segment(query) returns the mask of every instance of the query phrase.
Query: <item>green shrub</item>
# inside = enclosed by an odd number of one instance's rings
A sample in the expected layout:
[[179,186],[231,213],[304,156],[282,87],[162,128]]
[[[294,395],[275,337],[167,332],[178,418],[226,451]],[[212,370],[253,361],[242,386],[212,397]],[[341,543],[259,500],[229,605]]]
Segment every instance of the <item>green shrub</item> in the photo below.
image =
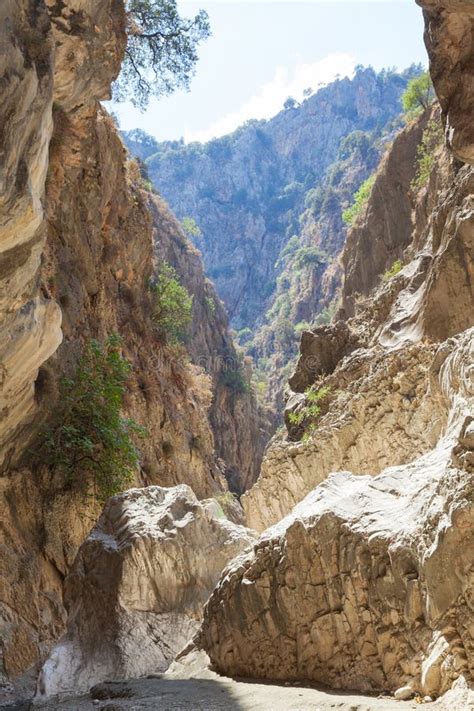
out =
[[240,365],[234,368],[225,367],[220,373],[220,382],[236,394],[243,394],[249,392],[250,386],[245,377],[242,366]]
[[370,197],[375,180],[375,175],[371,175],[367,180],[365,180],[354,195],[354,200],[351,206],[343,211],[342,216],[344,223],[351,226],[359,215],[360,215],[367,204]]
[[176,271],[166,262],[162,262],[156,282],[153,286],[155,300],[153,313],[153,317],[160,331],[172,345],[186,340],[192,318],[192,310],[193,298],[179,281]]
[[300,247],[296,252],[294,258],[294,263],[297,269],[314,264],[323,264],[327,262],[327,255],[322,250],[315,246],[309,246],[305,247]]
[[216,305],[215,301],[212,297],[206,296],[205,299],[205,304],[207,312],[212,316],[215,314],[216,309]]
[[320,403],[325,399],[326,399],[330,391],[330,387],[328,386],[321,387],[320,389],[314,390],[312,385],[305,390],[306,403],[298,410],[288,414],[288,421],[294,425],[300,425],[310,420],[314,420],[305,427],[306,435],[310,431],[314,430],[316,425],[314,421],[319,417],[321,409]]
[[299,336],[304,332],[302,331],[309,331],[311,328],[311,324],[307,321],[302,321],[297,323],[294,327],[295,334]]
[[190,237],[199,238],[202,234],[201,230],[194,219],[194,218],[186,216],[181,220],[181,224],[182,228],[186,234]]
[[442,128],[439,122],[434,120],[430,120],[425,129],[420,143],[417,149],[416,168],[415,178],[411,182],[411,189],[415,192],[422,189],[428,181],[435,159],[435,150],[441,144],[443,136]]
[[143,437],[146,431],[131,420],[122,418],[121,412],[125,387],[131,368],[129,362],[120,353],[121,339],[116,335],[112,335],[103,343],[93,339],[86,345],[73,376],[62,380],[60,384],[60,394],[53,421],[44,431],[39,449],[41,457],[52,469],[61,473],[69,485],[78,485],[81,490],[102,502],[108,497],[121,491],[131,483],[140,458],[131,438],[132,433]]
[[246,327],[237,332],[237,337],[239,341],[239,343],[244,344],[242,343],[247,343],[251,340],[253,336],[253,332],[250,328]]
[[390,269],[385,272],[383,276],[383,281],[387,281],[389,280],[401,271],[403,267],[403,265],[400,259],[396,260],[396,262],[395,260]]

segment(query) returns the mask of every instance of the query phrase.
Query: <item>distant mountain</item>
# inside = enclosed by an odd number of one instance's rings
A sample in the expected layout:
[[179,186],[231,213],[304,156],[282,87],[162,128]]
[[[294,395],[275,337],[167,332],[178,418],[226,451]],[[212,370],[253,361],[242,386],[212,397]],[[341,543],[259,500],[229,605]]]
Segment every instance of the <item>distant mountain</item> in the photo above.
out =
[[279,381],[284,377],[280,368],[296,353],[300,323],[313,321],[321,311],[326,319],[333,309],[339,285],[339,272],[335,260],[345,240],[346,230],[341,214],[362,182],[374,171],[387,144],[400,124],[401,96],[409,79],[420,71],[420,66],[413,66],[403,72],[358,67],[354,77],[335,81],[301,103],[283,110],[271,120],[249,121],[233,133],[206,143],[158,142],[140,130],[125,132],[124,137],[129,149],[146,163],[150,178],[179,218],[192,217],[202,232],[193,240],[202,253],[208,276],[213,280],[245,347],[256,359],[262,373],[268,373],[270,360],[280,352],[285,357],[279,364]]

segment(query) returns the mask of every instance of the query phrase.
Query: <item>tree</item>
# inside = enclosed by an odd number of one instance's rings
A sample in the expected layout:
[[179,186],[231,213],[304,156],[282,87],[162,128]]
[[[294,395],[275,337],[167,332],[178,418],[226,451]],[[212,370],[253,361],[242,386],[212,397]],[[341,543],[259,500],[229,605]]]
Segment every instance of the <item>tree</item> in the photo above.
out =
[[431,78],[428,72],[424,73],[411,79],[408,83],[407,87],[402,96],[402,103],[404,110],[407,114],[415,113],[428,108],[434,97],[434,91]]
[[153,316],[159,329],[171,344],[186,340],[192,317],[192,310],[193,298],[179,281],[175,270],[166,262],[162,262],[154,288],[155,300]]
[[190,81],[195,71],[195,66],[198,58],[196,49],[199,42],[210,36],[210,27],[207,13],[201,9],[192,20],[183,18],[179,15],[176,5],[176,0],[126,0],[128,40],[121,73],[114,87],[114,99],[119,100],[131,100],[133,104],[144,110],[152,95],[159,96],[171,94],[176,88],[189,89]]
[[295,108],[295,107],[297,103],[295,99],[292,97],[290,96],[285,100],[284,105],[284,109],[286,110]]
[[101,501],[121,491],[133,481],[133,475],[139,464],[139,455],[130,435],[145,436],[146,431],[132,420],[122,418],[121,413],[126,385],[131,369],[130,363],[121,355],[121,339],[114,333],[104,342],[93,340],[87,342],[74,374],[69,378],[63,378],[60,384],[60,395],[56,407],[53,421],[44,431],[38,454],[52,469],[62,474],[67,484],[78,488]]
[[307,88],[303,90],[303,95],[306,99],[307,98],[313,93],[313,89],[311,87],[307,87]]

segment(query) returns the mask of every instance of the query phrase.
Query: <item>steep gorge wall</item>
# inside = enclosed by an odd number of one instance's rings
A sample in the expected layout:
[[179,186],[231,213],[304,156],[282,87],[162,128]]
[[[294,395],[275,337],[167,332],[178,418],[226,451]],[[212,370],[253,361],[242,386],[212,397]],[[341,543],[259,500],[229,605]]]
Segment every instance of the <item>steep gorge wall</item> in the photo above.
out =
[[[414,135],[419,140],[427,118],[423,116],[399,135],[379,169],[364,218],[355,225],[346,242],[343,253],[345,276],[342,293],[344,307],[336,318],[354,312],[353,318],[303,333],[298,364],[289,382],[293,392],[288,403],[286,418],[290,442],[283,436],[279,437],[264,459],[260,478],[243,499],[251,525],[261,530],[286,515],[297,502],[333,470],[344,469],[355,472],[377,474],[387,466],[407,462],[433,447],[442,430],[445,417],[436,402],[430,398],[429,367],[437,344],[473,325],[474,316],[472,278],[473,233],[472,220],[473,169],[454,162],[445,149],[439,147],[428,183],[412,200],[412,209],[395,210],[400,201],[406,202],[410,183],[416,169]],[[315,433],[309,437],[304,436],[304,426],[291,424],[288,413],[302,411],[308,405],[303,392],[315,383],[317,388],[329,386],[330,392],[322,408]],[[382,278],[397,257],[405,264],[402,271],[390,279]]]
[[[469,135],[458,129],[456,158],[443,146],[436,150],[428,183],[414,194],[411,209],[403,206],[415,156],[412,136],[421,126],[413,124],[400,135],[377,176],[374,188],[365,215],[346,242],[344,298],[354,316],[303,334],[299,363],[289,385],[294,389],[287,408],[288,436],[279,436],[269,448],[258,483],[243,497],[248,524],[264,532],[251,552],[238,558],[226,569],[207,606],[197,642],[221,673],[279,679],[312,679],[339,688],[397,691],[400,699],[418,694],[435,698],[453,687],[465,695],[473,682],[472,593],[474,516],[472,505],[474,462],[473,414],[474,302],[474,168],[457,160],[469,152]],[[439,25],[456,29],[456,36],[472,38],[472,5],[434,1],[426,18],[432,67],[453,50],[451,33],[435,34]],[[460,127],[473,121],[469,112],[472,78],[455,72],[456,87],[463,86],[468,96],[457,95],[457,105],[444,106],[449,148],[455,142],[456,126],[449,130],[451,112]],[[307,387],[329,388],[309,429]],[[404,266],[390,277],[384,274],[398,255]],[[465,696],[447,708],[469,708],[472,701]],[[367,250],[354,244],[371,246],[374,259],[367,261]],[[434,73],[435,87],[441,78]]]
[[[34,3],[26,1],[2,3],[0,16],[5,48],[4,97],[0,113],[3,141],[0,224],[1,274],[0,360],[2,373],[0,455],[3,465],[1,485],[0,648],[0,675],[16,676],[43,657],[64,628],[63,581],[79,547],[98,515],[98,505],[86,502],[35,458],[35,434],[54,409],[60,377],[72,373],[85,341],[115,332],[121,334],[124,354],[133,366],[125,401],[125,413],[147,428],[147,437],[140,442],[141,464],[137,484],[189,484],[200,499],[227,490],[226,473],[242,487],[253,480],[263,444],[251,395],[241,398],[242,415],[218,393],[226,433],[213,435],[209,412],[212,394],[208,377],[167,346],[156,334],[152,317],[153,303],[148,284],[154,268],[154,240],[161,240],[162,220],[172,220],[165,207],[140,188],[128,166],[126,153],[113,123],[97,102],[110,96],[110,83],[118,74],[126,39],[124,7],[121,0],[72,0],[65,2]],[[214,325],[211,313],[205,326],[213,335],[205,350],[207,357],[216,346],[233,349],[224,315]],[[228,464],[220,460],[215,445],[241,436],[250,448],[244,458],[234,451]],[[206,288],[197,256],[183,254],[181,260],[198,290]],[[163,229],[163,241],[170,239]]]
[[212,379],[213,398],[209,411],[209,417],[214,435],[216,452],[223,464],[225,476],[233,491],[241,493],[250,487],[258,478],[264,449],[272,433],[272,424],[266,411],[257,401],[252,388],[243,393],[225,383],[225,372],[235,369],[250,381],[250,374],[237,352],[229,330],[228,317],[224,306],[216,294],[213,284],[205,277],[200,253],[183,233],[182,227],[160,198],[155,195],[150,202],[154,225],[154,251],[157,262],[164,259],[174,267],[193,298],[193,320],[189,349],[193,362],[204,369]]

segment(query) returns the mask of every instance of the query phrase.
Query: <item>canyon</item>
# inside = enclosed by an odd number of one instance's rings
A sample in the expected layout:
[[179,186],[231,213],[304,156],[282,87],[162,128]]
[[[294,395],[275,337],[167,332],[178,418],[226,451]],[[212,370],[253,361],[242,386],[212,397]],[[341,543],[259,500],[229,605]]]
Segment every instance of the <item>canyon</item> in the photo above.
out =
[[[474,601],[474,137],[473,132],[474,8],[464,0],[420,0],[436,101],[402,122],[399,98],[416,69],[401,74],[358,69],[354,78],[339,80],[268,122],[248,124],[228,138],[200,146],[149,144],[141,133],[124,136],[128,146],[144,163],[159,195],[125,145],[114,121],[101,105],[118,75],[127,42],[126,8],[122,0],[4,0],[0,9],[2,72],[0,195],[0,708],[271,708],[411,709],[424,702],[440,709],[474,709]],[[104,343],[113,333],[121,336],[112,356],[126,358],[129,368],[122,404],[123,415],[144,431],[136,445],[139,459],[130,486],[103,501],[82,494],[88,466],[78,463],[71,483],[40,454],[45,433],[60,405],[65,381],[73,382],[88,343]],[[191,299],[192,317],[186,343],[175,344],[157,328],[153,287],[164,263],[170,266]],[[341,217],[360,185],[372,174],[371,190],[359,215],[347,226]],[[255,321],[260,332],[245,358],[230,326],[242,330]],[[420,147],[434,125],[439,128],[426,175],[420,182]],[[270,358],[264,401],[254,390],[258,358]],[[255,193],[248,188],[256,165],[242,166],[249,154],[264,165]],[[279,320],[293,325],[288,344],[273,344]],[[186,232],[185,217],[194,217],[202,231],[195,245]],[[275,433],[275,411],[283,413],[285,426]],[[283,296],[291,294],[292,310],[284,314]],[[309,253],[312,257],[301,272],[294,268]],[[241,231],[241,241],[217,239]]]

